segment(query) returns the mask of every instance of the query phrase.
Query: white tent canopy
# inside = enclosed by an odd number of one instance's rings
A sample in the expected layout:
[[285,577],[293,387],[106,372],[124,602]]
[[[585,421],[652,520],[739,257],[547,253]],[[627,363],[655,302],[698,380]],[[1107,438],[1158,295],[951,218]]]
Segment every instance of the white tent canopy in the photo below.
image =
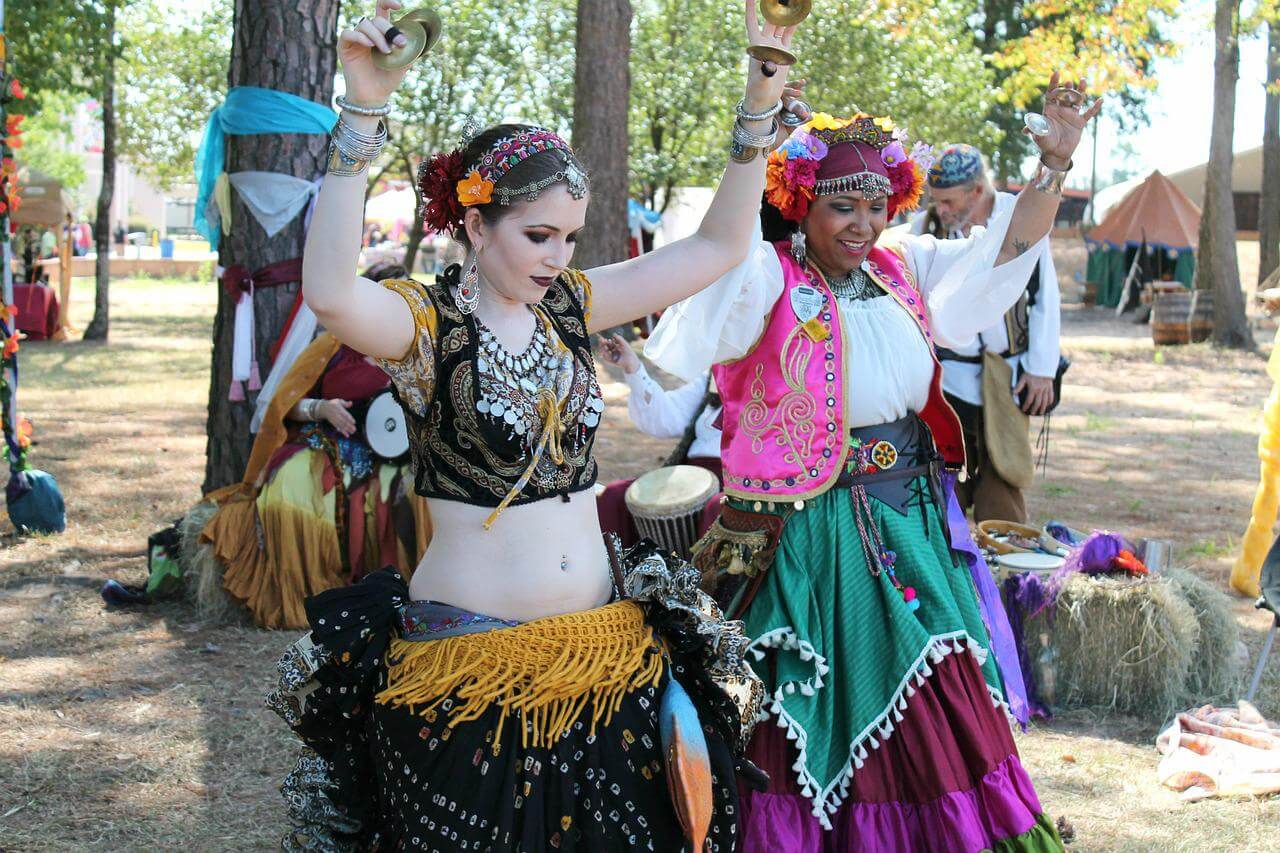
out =
[[413,222],[416,203],[416,197],[412,186],[401,189],[391,189],[369,199],[365,212],[365,221],[376,222],[385,226],[393,226],[397,224],[408,226]]

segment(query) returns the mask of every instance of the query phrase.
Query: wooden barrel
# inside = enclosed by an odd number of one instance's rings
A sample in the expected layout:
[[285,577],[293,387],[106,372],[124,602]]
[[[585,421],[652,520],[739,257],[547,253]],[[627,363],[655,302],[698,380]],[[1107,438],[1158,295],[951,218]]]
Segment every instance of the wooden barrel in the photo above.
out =
[[1154,298],[1150,325],[1154,344],[1159,345],[1173,345],[1202,342],[1210,338],[1213,327],[1213,295],[1211,291],[1182,290],[1157,292]]
[[1097,302],[1098,282],[1084,281],[1081,293],[1081,301],[1084,306],[1094,306]]

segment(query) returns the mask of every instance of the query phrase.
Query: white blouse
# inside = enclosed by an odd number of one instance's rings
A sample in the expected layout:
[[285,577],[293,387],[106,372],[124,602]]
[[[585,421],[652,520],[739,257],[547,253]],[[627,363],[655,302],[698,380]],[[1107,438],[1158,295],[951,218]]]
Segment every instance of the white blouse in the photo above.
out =
[[631,390],[628,406],[629,415],[636,426],[647,434],[660,438],[681,438],[690,423],[697,414],[694,440],[688,451],[688,457],[720,458],[721,430],[714,425],[721,411],[719,406],[708,406],[698,415],[698,411],[706,395],[708,378],[705,373],[677,388],[666,390],[655,381],[641,363],[634,373],[626,374],[624,378]]
[[[1008,228],[1010,213],[992,220],[988,229],[973,228],[970,238],[945,241],[898,232],[882,235],[881,244],[893,241],[902,247],[924,297],[935,342],[951,348],[968,344],[981,330],[993,325],[1021,295],[1047,237],[998,268],[994,266]],[[784,288],[783,273],[774,246],[761,240],[758,228],[752,249],[743,263],[700,292],[666,310],[646,345],[645,356],[665,370],[689,382],[714,364],[744,357],[758,340]],[[934,365],[929,348],[911,316],[890,296],[861,301],[838,299],[846,334],[844,350],[848,428],[885,423],[919,411],[926,403]]]

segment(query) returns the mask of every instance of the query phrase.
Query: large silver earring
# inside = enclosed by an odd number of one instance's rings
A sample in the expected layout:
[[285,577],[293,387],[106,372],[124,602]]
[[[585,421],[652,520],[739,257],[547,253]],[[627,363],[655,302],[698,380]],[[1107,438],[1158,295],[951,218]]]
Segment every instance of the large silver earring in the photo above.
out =
[[803,266],[806,261],[806,240],[804,232],[798,229],[792,237],[790,252],[797,264]]
[[479,280],[477,262],[479,256],[473,256],[472,260],[461,278],[455,297],[455,303],[458,310],[464,314],[470,314],[474,312],[478,304],[479,292]]

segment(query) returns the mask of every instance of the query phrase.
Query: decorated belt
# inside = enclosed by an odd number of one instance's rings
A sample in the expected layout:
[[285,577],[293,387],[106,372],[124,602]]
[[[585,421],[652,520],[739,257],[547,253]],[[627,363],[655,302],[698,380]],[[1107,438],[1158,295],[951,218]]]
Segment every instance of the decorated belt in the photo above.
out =
[[916,415],[912,414],[896,421],[872,426],[854,428],[850,432],[851,450],[846,467],[836,482],[837,488],[864,487],[868,495],[904,514],[913,496],[912,481],[919,476],[933,476],[936,455],[928,429]]

